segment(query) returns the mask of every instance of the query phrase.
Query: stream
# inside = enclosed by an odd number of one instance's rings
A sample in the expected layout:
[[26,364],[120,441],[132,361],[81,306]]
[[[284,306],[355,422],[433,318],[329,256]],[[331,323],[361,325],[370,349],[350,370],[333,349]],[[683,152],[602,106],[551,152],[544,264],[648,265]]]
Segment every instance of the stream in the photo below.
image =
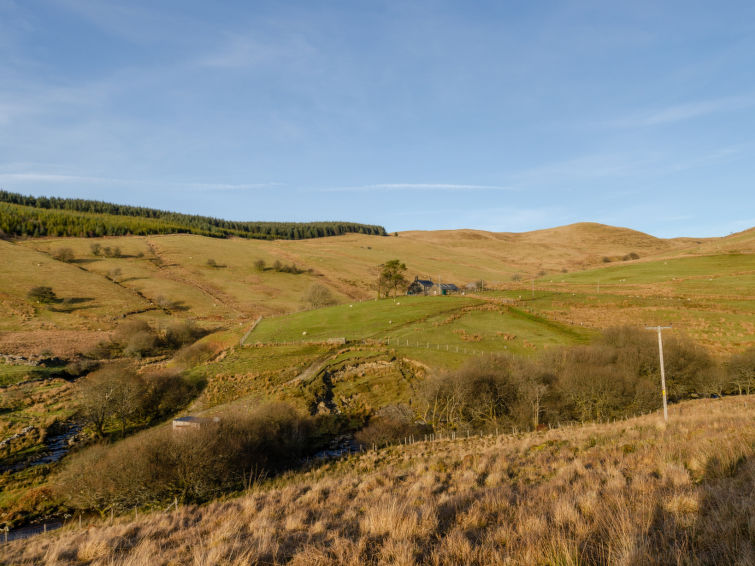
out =
[[19,462],[8,465],[0,465],[0,473],[9,472],[14,473],[37,466],[56,462],[60,460],[67,454],[70,449],[68,441],[79,433],[83,427],[79,424],[70,424],[63,431],[57,434],[48,436],[45,440],[45,447],[43,451]]

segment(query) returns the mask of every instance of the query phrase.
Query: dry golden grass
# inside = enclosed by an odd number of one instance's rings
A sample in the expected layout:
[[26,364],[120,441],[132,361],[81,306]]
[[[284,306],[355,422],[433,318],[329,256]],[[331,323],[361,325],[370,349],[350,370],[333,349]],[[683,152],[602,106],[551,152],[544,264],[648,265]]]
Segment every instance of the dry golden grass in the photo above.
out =
[[73,528],[0,547],[0,561],[9,564],[102,564],[117,565],[194,564],[612,564],[755,564],[755,459],[755,422],[752,397],[688,402],[672,407],[670,425],[664,425],[657,414],[614,423],[565,428],[533,434],[423,442],[355,456],[260,485],[238,499],[143,516],[137,521],[122,518],[113,525],[95,525],[85,531]]

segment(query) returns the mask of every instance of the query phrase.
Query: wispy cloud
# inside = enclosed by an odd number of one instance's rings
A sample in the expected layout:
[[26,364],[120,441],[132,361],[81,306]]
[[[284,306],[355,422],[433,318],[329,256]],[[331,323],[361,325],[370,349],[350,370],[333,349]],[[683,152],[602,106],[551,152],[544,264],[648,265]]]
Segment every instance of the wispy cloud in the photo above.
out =
[[241,35],[230,35],[223,46],[216,51],[199,58],[198,62],[200,66],[217,68],[236,69],[265,65],[299,61],[307,58],[316,53],[315,48],[303,37],[299,35],[293,35],[269,40]]
[[641,112],[617,120],[609,121],[605,125],[623,127],[648,127],[667,124],[689,120],[716,113],[736,111],[755,106],[755,95],[733,96],[709,100],[689,102]]
[[239,184],[217,183],[168,183],[172,185],[193,189],[205,191],[236,191],[264,189],[280,188],[286,186],[285,183],[274,182],[260,183],[243,183]]
[[559,186],[565,182],[580,181],[624,176],[646,168],[658,161],[659,155],[635,155],[623,153],[612,154],[604,153],[595,153],[564,160],[545,163],[516,172],[512,176],[514,183],[524,185],[541,184],[551,186]]
[[284,183],[275,182],[255,183],[220,183],[168,181],[120,178],[38,172],[25,172],[21,173],[0,173],[0,183],[41,184],[58,185],[71,183],[148,187],[159,187],[178,190],[213,191],[236,191],[269,189],[283,187]]
[[321,189],[322,192],[358,192],[381,191],[485,191],[515,191],[516,187],[489,185],[467,184],[427,183],[390,183],[386,184],[375,184],[355,186],[333,187]]
[[0,182],[43,183],[70,183],[74,182],[85,183],[127,183],[122,179],[117,179],[98,177],[44,173],[33,172],[29,173],[0,173]]

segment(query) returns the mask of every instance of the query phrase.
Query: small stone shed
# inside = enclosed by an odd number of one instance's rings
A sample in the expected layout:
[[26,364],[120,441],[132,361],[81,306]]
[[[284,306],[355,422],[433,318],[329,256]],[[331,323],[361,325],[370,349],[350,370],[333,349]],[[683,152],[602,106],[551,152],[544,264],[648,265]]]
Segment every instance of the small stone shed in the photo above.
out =
[[172,430],[175,432],[179,432],[189,430],[198,430],[207,425],[219,423],[221,418],[217,417],[212,417],[184,416],[173,419],[172,424]]

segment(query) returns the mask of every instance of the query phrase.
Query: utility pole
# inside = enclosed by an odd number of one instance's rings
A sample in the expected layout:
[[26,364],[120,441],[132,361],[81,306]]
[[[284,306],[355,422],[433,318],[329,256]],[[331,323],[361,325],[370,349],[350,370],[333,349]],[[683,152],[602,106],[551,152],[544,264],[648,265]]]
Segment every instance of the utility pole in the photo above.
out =
[[663,404],[664,416],[664,421],[668,423],[667,396],[665,378],[663,351],[662,340],[662,330],[672,328],[671,326],[665,327],[659,325],[655,327],[646,327],[647,330],[656,330],[658,335],[659,356],[660,362],[661,380]]

